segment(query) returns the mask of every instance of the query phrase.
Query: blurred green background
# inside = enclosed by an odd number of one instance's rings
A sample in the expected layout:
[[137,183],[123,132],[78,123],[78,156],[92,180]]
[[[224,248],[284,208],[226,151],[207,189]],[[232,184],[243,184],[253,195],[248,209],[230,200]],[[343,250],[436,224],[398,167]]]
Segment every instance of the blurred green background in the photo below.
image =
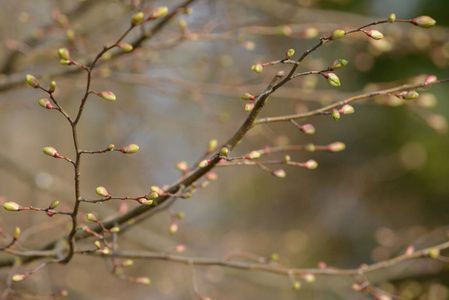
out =
[[[436,27],[424,29],[405,23],[384,24],[376,27],[386,38],[377,42],[360,33],[326,44],[308,57],[300,67],[300,71],[326,69],[337,57],[348,60],[349,64],[337,73],[342,83],[340,88],[330,87],[320,75],[297,78],[273,94],[262,113],[262,117],[286,115],[314,109],[351,96],[406,83],[421,82],[429,73],[446,79],[449,59],[448,1],[400,0],[353,1],[197,0],[190,6],[194,12],[188,15],[181,13],[153,38],[131,53],[100,61],[91,86],[95,91],[113,90],[118,100],[111,103],[95,96],[90,96],[79,130],[81,146],[86,149],[104,149],[112,142],[118,147],[132,142],[140,145],[139,153],[131,156],[112,153],[84,157],[82,168],[82,191],[84,198],[95,198],[95,187],[104,185],[112,195],[133,196],[147,193],[151,185],[163,186],[174,182],[181,174],[172,166],[183,159],[191,166],[199,159],[213,138],[222,144],[234,133],[246,116],[240,96],[245,92],[260,94],[279,70],[289,71],[288,66],[277,65],[266,67],[261,75],[250,71],[251,64],[282,59],[286,50],[294,47],[298,56],[336,29],[354,28],[372,21],[386,19],[392,11],[401,20],[428,14],[438,21]],[[294,161],[316,160],[320,165],[315,171],[286,166],[287,177],[279,180],[255,166],[217,168],[219,180],[196,192],[191,199],[177,201],[169,210],[148,219],[119,237],[120,250],[165,251],[179,244],[185,244],[188,250],[182,255],[221,258],[239,249],[266,257],[279,252],[281,265],[299,268],[316,268],[320,260],[335,268],[356,268],[363,263],[371,264],[402,254],[410,244],[419,249],[446,242],[449,207],[449,143],[446,120],[449,116],[448,84],[418,90],[421,98],[406,103],[394,97],[379,97],[355,103],[355,114],[344,116],[336,123],[329,115],[299,121],[316,126],[315,135],[304,135],[288,122],[256,126],[230,155],[237,156],[268,146],[313,143],[321,146],[337,141],[346,143],[346,150],[339,153],[313,152],[289,152]],[[56,49],[67,46],[75,60],[88,63],[104,45],[112,44],[128,27],[130,18],[140,5],[150,13],[154,7],[165,5],[173,9],[182,1],[5,1],[0,12],[0,135],[0,199],[43,208],[57,198],[66,211],[73,206],[73,171],[69,164],[42,155],[41,148],[52,145],[64,156],[74,155],[69,124],[57,112],[44,110],[36,102],[45,95],[24,85],[25,74],[34,74],[45,86],[54,79],[58,84],[56,96],[67,111],[74,116],[85,86],[85,73],[66,72],[77,68],[60,65]],[[13,290],[41,295],[67,288],[70,299],[194,299],[191,267],[163,261],[140,261],[124,272],[133,276],[150,276],[153,284],[145,286],[114,278],[103,259],[77,255],[70,264],[47,267],[22,282],[13,284]],[[314,283],[303,282],[301,291],[293,291],[288,277],[252,271],[242,271],[216,267],[196,267],[199,292],[214,299],[368,299],[373,297],[352,290],[353,277],[318,277]],[[446,264],[423,259],[368,274],[368,279],[378,287],[406,299],[448,299],[449,276]],[[68,218],[29,212],[12,213],[1,210],[0,217],[2,231],[10,234],[17,225],[23,230],[18,249],[32,249],[66,234]],[[80,221],[86,223],[84,213],[97,212],[104,221],[136,206],[134,202],[111,202],[102,205],[82,204]],[[173,237],[169,235],[170,216],[181,211],[187,216],[179,222],[179,232]],[[10,270],[2,267],[0,285],[3,290]],[[181,18],[186,20],[189,32],[182,36],[178,23]],[[130,42],[142,33],[136,29],[124,41]],[[18,267],[24,273],[40,262]],[[79,244],[80,248],[92,247],[93,239]],[[61,14],[68,15],[68,23],[61,22]],[[284,153],[271,156],[282,159]]]

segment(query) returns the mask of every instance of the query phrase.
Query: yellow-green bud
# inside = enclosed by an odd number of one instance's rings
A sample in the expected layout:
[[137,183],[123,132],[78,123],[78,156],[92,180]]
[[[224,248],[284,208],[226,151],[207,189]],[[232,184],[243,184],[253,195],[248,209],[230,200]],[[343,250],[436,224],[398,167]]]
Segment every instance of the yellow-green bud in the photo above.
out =
[[71,61],[69,60],[61,59],[60,62],[60,64],[65,65],[71,65]]
[[295,281],[292,286],[293,289],[295,290],[299,290],[301,287],[301,283],[299,281]]
[[159,196],[159,194],[157,192],[154,191],[150,192],[147,196],[146,194],[146,199],[149,200],[153,200],[158,198]]
[[139,283],[149,285],[151,282],[151,280],[147,277],[138,277],[133,280],[137,283]]
[[160,187],[156,186],[151,186],[150,189],[150,191],[158,193],[160,195],[164,195],[164,192]]
[[335,121],[339,120],[340,118],[340,112],[338,110],[334,109],[332,111],[332,116]]
[[187,199],[192,197],[192,193],[188,192],[185,193],[181,195],[183,196],[180,196],[184,199]]
[[18,227],[16,227],[14,231],[14,235],[13,237],[16,241],[20,235],[21,231],[22,230]]
[[210,141],[208,147],[208,152],[210,152],[214,151],[214,150],[216,147],[218,143],[219,142],[215,139],[214,139]]
[[66,29],[65,35],[66,33],[66,37],[69,42],[73,42],[75,39],[75,33],[72,29],[68,29],[67,31]]
[[209,165],[209,161],[208,160],[204,160],[200,162],[198,166],[200,168],[204,168],[208,166]]
[[391,13],[388,18],[388,22],[391,23],[395,22],[396,19],[396,15],[393,13]]
[[133,265],[133,260],[129,259],[125,261],[122,263],[123,268],[124,267],[128,267]]
[[133,50],[133,46],[131,44],[127,43],[123,43],[119,44],[119,46],[123,51],[127,53],[132,51]]
[[152,205],[154,201],[152,200],[148,200],[144,198],[140,198],[139,200],[138,198],[138,202],[144,205]]
[[260,158],[261,154],[257,151],[252,151],[248,154],[250,155],[247,155],[246,159],[256,159]]
[[247,93],[244,93],[241,98],[241,99],[246,100],[254,100],[255,98],[255,96],[251,94]]
[[256,64],[251,66],[251,70],[257,73],[262,73],[263,71],[263,66],[259,63]]
[[16,282],[24,280],[26,277],[26,275],[22,274],[14,274],[11,279],[12,279],[12,281]]
[[28,74],[27,76],[26,74],[26,81],[28,85],[34,88],[38,88],[39,86],[39,84],[36,78],[32,75]]
[[115,146],[114,144],[109,144],[107,149],[109,150],[113,150]]
[[150,19],[156,19],[164,17],[168,12],[168,7],[158,7],[152,14],[150,17]]
[[249,112],[250,110],[251,112],[255,105],[254,103],[253,103],[249,103],[245,104],[245,108],[244,106],[245,111]]
[[376,40],[378,40],[383,39],[384,36],[383,35],[380,31],[376,30],[371,30],[369,31],[365,31],[365,34],[370,37]]
[[223,156],[227,156],[229,153],[229,148],[227,147],[222,147],[220,150],[220,155]]
[[314,144],[307,144],[305,147],[305,151],[310,152],[314,152],[316,147],[315,146]]
[[70,60],[70,53],[68,49],[66,48],[60,48],[58,51],[59,57],[62,59],[66,60]]
[[49,206],[50,209],[54,209],[55,208],[59,205],[59,201],[58,200],[54,200],[54,202],[53,200]]
[[56,157],[54,158],[59,158],[60,156],[55,148],[51,147],[44,147],[43,149],[43,153],[49,156]]
[[339,87],[341,85],[339,77],[334,73],[323,73],[323,75],[327,81],[329,85],[336,87]]
[[144,13],[142,12],[138,12],[134,14],[131,19],[131,24],[134,25],[138,24],[139,22],[143,20],[144,16]]
[[273,171],[272,170],[272,174],[277,177],[280,178],[285,178],[286,176],[286,172],[282,169],[278,169]]
[[336,30],[332,33],[331,38],[333,40],[334,40],[338,39],[342,37],[347,33],[343,30],[340,29]]
[[415,99],[419,97],[419,93],[414,90],[410,90],[404,95],[404,99],[406,100],[410,100]]
[[86,216],[87,220],[93,222],[97,222],[98,220],[97,216],[93,213],[88,213]]
[[436,21],[432,18],[428,16],[420,16],[411,20],[412,24],[424,28],[428,28],[434,26],[436,23]]
[[111,233],[118,233],[120,230],[121,229],[117,226],[112,227],[109,231]]
[[53,80],[50,84],[49,90],[51,93],[55,91],[56,87],[56,82],[54,81]]
[[332,152],[340,152],[344,150],[345,150],[346,146],[344,143],[340,142],[335,142],[330,144],[326,147],[326,149],[327,151]]
[[114,93],[110,91],[102,91],[104,92],[100,92],[98,95],[104,99],[109,101],[113,101],[116,100],[116,97]]
[[94,242],[94,244],[97,249],[101,248],[101,245],[100,240],[99,242],[98,240]]
[[139,150],[139,146],[136,144],[130,144],[124,147],[120,150],[121,152],[127,154],[131,154],[135,153]]
[[440,250],[436,248],[430,248],[428,252],[429,257],[434,258],[434,259],[440,256]]
[[344,104],[346,105],[343,105],[341,109],[339,110],[340,114],[350,114],[354,113],[355,110],[354,110],[353,106],[352,106],[348,104]]
[[294,49],[289,49],[286,53],[286,59],[290,59],[294,55],[295,51]]
[[17,203],[16,202],[8,201],[3,204],[4,209],[8,211],[19,211],[23,209],[23,207]]
[[45,98],[38,100],[39,105],[44,108],[48,109],[52,109],[54,107],[51,104],[50,100],[46,98]]
[[277,253],[274,253],[270,256],[270,260],[274,261],[278,261],[280,257],[281,256]]
[[316,169],[318,167],[318,163],[314,160],[309,160],[304,163],[304,167],[308,169]]
[[105,187],[101,186],[100,186],[96,188],[96,191],[97,195],[104,197],[108,197],[110,196],[108,192]]
[[341,68],[347,65],[348,63],[348,61],[344,59],[338,59],[334,60],[331,66],[332,70],[336,70]]
[[289,155],[285,155],[284,158],[284,162],[287,163],[291,161],[291,157]]

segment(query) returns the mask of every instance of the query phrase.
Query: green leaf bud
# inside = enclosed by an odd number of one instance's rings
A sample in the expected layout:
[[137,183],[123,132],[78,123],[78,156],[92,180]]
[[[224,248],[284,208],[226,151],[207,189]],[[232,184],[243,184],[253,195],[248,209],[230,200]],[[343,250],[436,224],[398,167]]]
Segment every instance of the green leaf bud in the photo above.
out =
[[152,282],[151,281],[148,277],[138,277],[133,280],[137,283],[148,285]]
[[310,134],[308,135],[314,134],[316,130],[315,131],[315,127],[311,124],[305,124],[299,127],[300,131],[306,134]]
[[156,19],[164,17],[168,12],[168,7],[158,7],[152,14],[150,17],[150,19]]
[[58,153],[56,149],[52,147],[44,147],[43,149],[43,153],[49,156],[56,157],[54,158],[59,158],[61,157]]
[[336,74],[334,73],[323,73],[323,75],[327,81],[329,85],[336,87],[339,87],[341,85],[340,80]]
[[59,57],[62,59],[66,60],[70,60],[70,53],[68,49],[66,48],[60,48],[58,51]]
[[69,60],[61,59],[60,62],[60,64],[65,65],[71,65],[72,64],[71,60]]
[[241,98],[241,99],[246,100],[254,100],[255,98],[255,96],[251,94],[247,93],[244,93]]
[[304,163],[304,167],[308,169],[316,169],[318,167],[318,163],[314,160],[309,160]]
[[220,150],[220,155],[223,156],[227,156],[229,153],[229,148],[225,146],[226,147],[222,147]]
[[98,95],[104,99],[109,101],[113,101],[116,100],[116,97],[114,93],[110,91],[102,91],[104,92],[100,92]]
[[336,142],[329,144],[326,148],[327,152],[340,152],[344,150],[345,150],[346,146],[344,143],[340,142]]
[[185,193],[181,195],[183,196],[180,196],[184,199],[187,199],[192,197],[192,193],[188,192]]
[[316,148],[314,144],[308,144],[306,145],[305,146],[305,151],[310,152],[314,152]]
[[5,210],[10,211],[18,211],[23,210],[23,207],[17,203],[15,202],[10,201],[3,203],[3,206]]
[[289,49],[286,53],[286,54],[285,58],[288,59],[292,58],[295,52],[295,50],[293,49]]
[[257,151],[252,151],[249,153],[250,154],[246,156],[246,159],[256,159],[260,158],[261,154]]
[[434,259],[439,257],[440,255],[440,250],[436,248],[431,248],[428,250],[428,254],[430,258],[434,258]]
[[139,22],[143,20],[144,16],[144,13],[142,12],[138,12],[134,14],[131,19],[131,24],[134,25],[138,24]]
[[131,44],[127,43],[122,43],[118,45],[123,51],[127,53],[132,51],[133,50],[133,46]]
[[208,147],[208,152],[213,152],[215,149],[218,143],[219,142],[215,139],[214,139],[210,141]]
[[109,150],[113,150],[115,146],[114,144],[109,144],[107,149]]
[[368,31],[364,31],[366,35],[376,40],[380,40],[383,39],[384,36],[383,35],[380,31],[376,30],[372,30]]
[[198,166],[200,168],[204,168],[208,166],[209,165],[209,161],[208,160],[204,160],[200,162]]
[[334,40],[338,39],[342,37],[347,33],[343,30],[340,29],[336,30],[332,33],[331,38],[333,40]]
[[99,242],[98,240],[94,242],[95,247],[98,249],[102,248],[101,247],[101,245],[100,240]]
[[334,109],[332,111],[332,116],[335,121],[339,120],[340,118],[340,112],[338,110]]
[[263,66],[259,63],[256,64],[251,66],[251,70],[257,73],[262,73],[263,71]]
[[131,154],[135,153],[139,150],[139,146],[136,144],[130,144],[124,147],[120,150],[121,152],[127,154]]
[[340,114],[350,114],[354,113],[355,110],[354,110],[353,106],[349,105],[350,104],[347,104],[343,105],[341,109],[339,111]]
[[331,66],[332,71],[333,70],[336,70],[341,68],[347,65],[348,63],[348,61],[344,59],[337,59],[335,60],[334,60]]
[[159,196],[159,194],[157,192],[154,191],[150,192],[147,196],[146,194],[146,199],[149,200],[153,200],[158,198]]
[[140,198],[139,200],[138,198],[138,202],[144,205],[152,205],[154,201],[152,200],[148,200],[144,198]]
[[245,111],[249,112],[250,110],[251,112],[255,105],[254,103],[253,103],[249,103],[245,104],[245,108],[244,106]]
[[299,281],[295,281],[292,285],[293,290],[299,290],[301,287],[301,283]]
[[393,13],[391,13],[388,18],[388,22],[391,23],[395,22],[396,19],[396,15]]
[[108,192],[105,187],[101,186],[100,186],[96,188],[96,191],[97,195],[104,197],[108,197],[110,196]]
[[280,178],[285,178],[286,176],[286,172],[282,169],[278,169],[273,171],[272,170],[272,174],[277,177]]
[[11,279],[12,279],[12,281],[16,282],[24,280],[26,277],[26,275],[22,274],[14,274]]
[[38,100],[39,105],[44,108],[49,109],[53,109],[53,107],[49,99],[45,98]]
[[415,99],[419,97],[419,93],[414,90],[410,90],[404,95],[404,99],[407,100],[411,100]]
[[87,220],[91,222],[97,222],[98,220],[97,216],[95,215],[97,214],[92,213],[88,213],[86,216]]
[[56,83],[57,82],[53,81],[50,83],[49,92],[52,93],[55,91],[56,87]]
[[14,231],[14,233],[13,237],[16,241],[20,235],[21,231],[22,230],[18,227],[16,227]]
[[110,229],[109,230],[110,233],[118,233],[120,230],[121,229],[117,226],[115,226]]
[[54,202],[53,200],[49,206],[50,209],[54,209],[59,205],[59,201],[58,200],[54,200]]
[[36,78],[32,75],[28,74],[27,76],[26,74],[26,81],[28,85],[34,88],[38,88],[39,86],[39,84]]
[[411,20],[412,24],[424,28],[428,28],[434,26],[436,23],[436,21],[432,18],[428,16],[420,16]]

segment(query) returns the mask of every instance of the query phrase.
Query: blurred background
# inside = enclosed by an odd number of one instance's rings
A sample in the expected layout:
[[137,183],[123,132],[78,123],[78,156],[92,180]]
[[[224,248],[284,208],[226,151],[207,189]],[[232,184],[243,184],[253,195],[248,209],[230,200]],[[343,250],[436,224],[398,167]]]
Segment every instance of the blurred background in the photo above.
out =
[[[95,91],[112,90],[118,99],[111,103],[94,95],[90,96],[78,130],[82,149],[104,149],[112,142],[118,147],[131,143],[140,145],[139,153],[127,156],[117,152],[83,157],[81,189],[85,198],[96,199],[95,188],[102,185],[114,196],[136,196],[146,194],[152,185],[170,185],[182,174],[173,165],[181,160],[193,165],[207,149],[210,140],[217,139],[221,145],[236,131],[247,115],[241,95],[245,92],[256,94],[262,93],[276,72],[290,68],[280,65],[266,67],[261,75],[251,71],[251,65],[284,58],[286,50],[294,47],[298,56],[337,28],[349,29],[387,18],[393,11],[400,20],[427,14],[437,20],[437,26],[426,30],[406,23],[385,24],[374,27],[385,35],[383,40],[375,41],[362,34],[354,34],[325,45],[309,56],[300,67],[300,71],[325,69],[337,58],[347,59],[350,64],[337,72],[342,84],[339,88],[330,87],[320,75],[305,76],[292,81],[272,95],[261,116],[279,116],[308,111],[355,95],[408,83],[421,82],[431,73],[441,79],[447,77],[449,57],[448,1],[402,0],[238,0],[196,0],[188,6],[193,12],[183,10],[160,31],[128,55],[114,50],[97,65],[91,87]],[[294,161],[316,160],[320,166],[315,170],[284,166],[287,178],[278,178],[252,166],[217,168],[218,179],[186,200],[178,200],[169,210],[153,216],[120,235],[118,243],[121,250],[146,250],[164,252],[180,244],[186,244],[185,256],[221,258],[239,249],[268,258],[274,253],[280,254],[279,263],[289,267],[314,268],[322,261],[335,268],[356,268],[363,263],[371,264],[402,254],[409,245],[421,249],[447,241],[449,203],[449,165],[447,127],[449,85],[443,84],[419,90],[421,98],[407,103],[394,97],[378,97],[355,103],[355,114],[343,116],[337,123],[329,115],[300,120],[300,124],[312,123],[316,129],[315,135],[305,135],[288,122],[256,126],[230,155],[237,156],[268,146],[316,144],[322,146],[339,140],[346,144],[346,150],[338,153],[316,152],[275,153],[270,158],[281,159],[288,153]],[[75,67],[60,65],[56,49],[67,46],[76,62],[87,63],[106,45],[113,43],[128,27],[132,14],[142,8],[148,15],[157,6],[178,7],[183,1],[114,0],[58,1],[5,0],[0,14],[0,201],[16,201],[25,206],[47,207],[51,201],[59,199],[61,210],[71,210],[74,202],[73,169],[69,163],[44,156],[41,149],[46,146],[54,146],[61,155],[74,156],[70,126],[61,114],[40,108],[37,101],[47,95],[24,85],[25,74],[34,74],[45,87],[53,80],[58,84],[55,95],[68,114],[75,115],[86,85],[86,74]],[[148,286],[118,279],[108,272],[108,264],[101,258],[76,255],[69,265],[51,265],[19,283],[13,283],[8,299],[23,299],[25,293],[40,296],[66,289],[71,299],[196,299],[191,267],[166,261],[140,260],[124,271],[127,275],[151,277],[152,284]],[[367,299],[373,297],[352,290],[353,277],[317,277],[314,283],[302,282],[302,289],[294,291],[287,276],[215,267],[195,267],[197,283],[200,294],[215,299]],[[447,299],[449,295],[449,276],[447,264],[421,259],[368,274],[366,278],[383,290],[407,299]],[[8,235],[19,225],[23,233],[17,245],[18,249],[33,249],[67,234],[70,219],[59,215],[49,218],[45,213],[29,212],[12,213],[1,209],[0,214],[1,230]],[[79,222],[86,223],[85,214],[94,211],[105,221],[139,205],[134,202],[111,201],[101,205],[83,203]],[[123,42],[130,42],[155,27],[156,21],[133,31]],[[185,212],[176,235],[169,236],[170,224],[178,212]],[[12,269],[0,268],[0,290],[4,289]],[[16,268],[14,272],[24,273],[41,263],[37,261]],[[93,239],[79,243],[80,249],[93,248]],[[3,235],[1,246],[9,240]]]

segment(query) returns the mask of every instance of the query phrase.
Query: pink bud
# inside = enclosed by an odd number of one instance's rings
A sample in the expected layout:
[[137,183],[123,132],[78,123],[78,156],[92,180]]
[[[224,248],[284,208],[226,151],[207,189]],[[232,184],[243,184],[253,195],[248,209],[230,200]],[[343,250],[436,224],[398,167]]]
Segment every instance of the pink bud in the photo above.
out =
[[248,112],[250,111],[254,108],[255,104],[253,103],[247,103],[245,106],[244,110]]
[[170,229],[169,231],[170,235],[174,235],[178,230],[178,224],[174,222],[170,224]]
[[409,245],[406,250],[404,254],[407,256],[411,256],[409,255],[413,254],[414,250],[414,246],[410,245]]
[[27,276],[24,274],[14,274],[11,279],[12,279],[12,281],[16,282],[24,280]]
[[354,113],[354,109],[353,106],[349,105],[350,104],[345,104],[339,111],[340,114],[350,114]]
[[188,165],[187,167],[187,162],[183,161],[182,161],[180,162],[179,162],[175,164],[175,168],[183,172],[187,172],[189,169]]
[[200,168],[204,168],[208,166],[209,165],[209,161],[208,160],[204,160],[200,162],[198,166]]
[[208,172],[205,176],[207,180],[214,181],[216,181],[218,177],[217,173],[213,172]]
[[[426,77],[425,82],[426,83],[431,83],[437,81],[437,77],[434,75],[430,75]],[[425,85],[422,87],[427,87],[430,85]]]
[[173,249],[174,252],[179,252],[177,253],[184,252],[186,250],[186,246],[184,244],[180,244],[175,247]]
[[259,152],[255,151],[251,151],[249,155],[246,156],[246,159],[257,159],[261,157],[259,156],[261,156]]
[[151,15],[149,18],[150,19],[156,19],[164,17],[168,12],[168,7],[158,7]]
[[148,277],[138,277],[133,280],[137,283],[148,285],[152,282],[151,281]]

